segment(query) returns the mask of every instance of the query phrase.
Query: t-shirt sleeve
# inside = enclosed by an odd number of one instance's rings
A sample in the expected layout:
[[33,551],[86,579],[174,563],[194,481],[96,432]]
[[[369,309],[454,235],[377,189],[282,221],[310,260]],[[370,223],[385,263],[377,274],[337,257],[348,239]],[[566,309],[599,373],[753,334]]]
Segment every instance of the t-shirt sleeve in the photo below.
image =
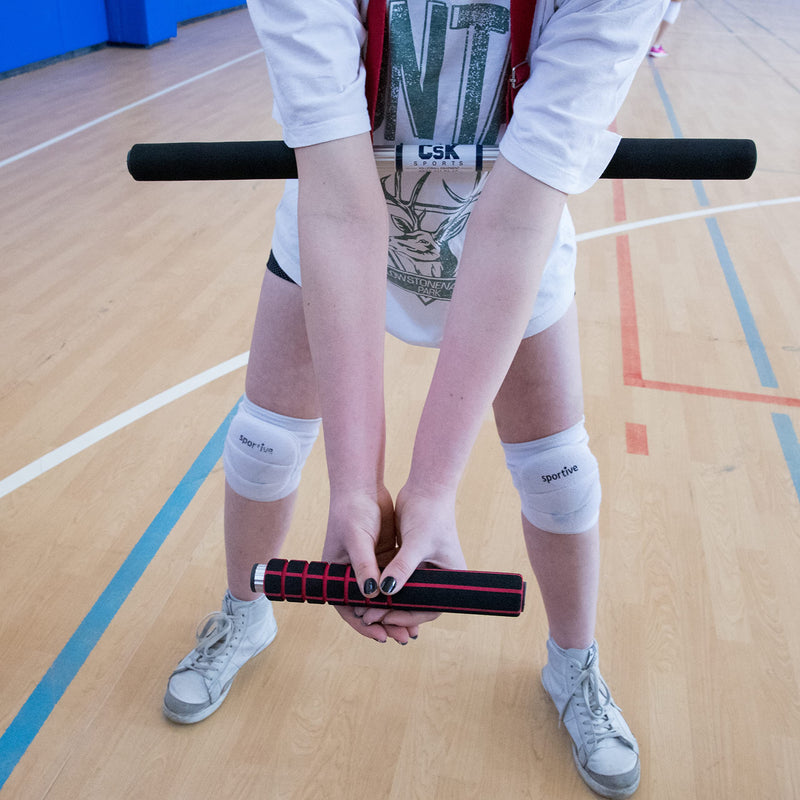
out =
[[591,187],[602,174],[616,151],[620,137],[608,130],[624,100],[668,0],[563,0],[543,28],[537,44],[529,56],[532,73],[517,95],[513,115],[499,146],[503,156],[519,168],[541,181],[568,194],[580,193]]
[[360,54],[367,36],[357,0],[248,0],[249,12],[266,57],[274,99],[275,116],[282,126],[284,139],[290,147],[302,147],[367,132],[371,127],[365,96],[365,71]]

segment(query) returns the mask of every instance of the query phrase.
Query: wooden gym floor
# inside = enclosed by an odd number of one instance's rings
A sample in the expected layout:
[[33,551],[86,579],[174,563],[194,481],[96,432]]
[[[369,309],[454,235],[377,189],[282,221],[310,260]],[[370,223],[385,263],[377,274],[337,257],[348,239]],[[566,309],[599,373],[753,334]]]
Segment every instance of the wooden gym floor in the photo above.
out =
[[[160,708],[166,678],[190,647],[198,619],[218,607],[224,586],[219,449],[226,419],[240,397],[251,327],[279,183],[137,184],[126,173],[125,154],[134,142],[281,138],[271,120],[268,77],[245,11],[181,27],[177,39],[149,50],[109,48],[0,82],[0,698],[0,798],[399,798],[585,798],[591,796],[573,769],[566,735],[538,682],[547,627],[519,533],[518,506],[488,417],[462,487],[458,519],[471,567],[523,572],[529,582],[528,607],[519,619],[443,616],[408,647],[378,646],[355,635],[329,608],[278,606],[279,637],[265,654],[242,670],[226,703],[207,722],[184,728],[166,722]],[[642,798],[800,798],[800,214],[800,17],[796,0],[689,0],[665,43],[669,58],[643,64],[616,125],[622,136],[754,138],[759,148],[759,167],[749,182],[603,182],[570,202],[582,240],[578,280],[589,431],[604,477],[602,592],[598,630],[604,672],[642,745]],[[398,489],[435,354],[388,340],[389,484]],[[318,558],[327,507],[322,446],[309,461],[286,556]]]

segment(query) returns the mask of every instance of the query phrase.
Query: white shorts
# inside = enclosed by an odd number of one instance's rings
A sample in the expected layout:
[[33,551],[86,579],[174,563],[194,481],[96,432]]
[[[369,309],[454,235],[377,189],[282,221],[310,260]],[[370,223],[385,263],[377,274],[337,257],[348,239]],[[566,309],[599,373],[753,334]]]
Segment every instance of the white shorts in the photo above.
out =
[[[393,266],[390,259],[387,293],[386,331],[408,344],[437,348],[441,342],[449,305],[449,299],[437,299],[447,290],[442,288],[442,280],[409,273],[393,272]],[[569,211],[565,208],[561,218],[557,234],[546,265],[524,338],[534,335],[546,329],[559,320],[568,309],[575,295],[576,244],[574,227]],[[301,277],[297,231],[297,181],[287,181],[286,190],[277,211],[269,269],[279,275],[301,286]],[[460,256],[461,242],[452,242],[455,256]]]

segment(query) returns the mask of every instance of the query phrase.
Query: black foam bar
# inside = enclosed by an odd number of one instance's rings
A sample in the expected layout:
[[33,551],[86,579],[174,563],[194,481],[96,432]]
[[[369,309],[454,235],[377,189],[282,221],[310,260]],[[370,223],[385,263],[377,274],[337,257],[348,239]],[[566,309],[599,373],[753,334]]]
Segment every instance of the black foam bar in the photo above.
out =
[[751,176],[756,166],[757,156],[755,142],[747,139],[652,139],[622,138],[614,157],[603,174],[603,178],[661,179],[686,180],[744,180]]
[[524,607],[526,585],[521,574],[431,569],[419,569],[413,572],[406,584],[396,593],[390,596],[380,594],[374,598],[365,598],[359,589],[351,565],[272,558],[267,564],[254,564],[251,575],[252,591],[262,592],[271,600],[349,606],[373,607],[423,611],[446,612],[516,617],[520,615]]
[[[247,141],[243,142],[176,143],[146,143],[133,145],[127,156],[128,170],[135,180],[145,181],[233,180],[297,178],[297,172],[294,151],[281,141]],[[755,169],[757,156],[754,141],[745,139],[647,139],[623,138],[602,177],[686,180],[741,180],[749,178]]]
[[294,151],[281,141],[244,141],[240,142],[171,143],[134,144],[127,156],[128,171],[138,181],[236,180],[297,178],[297,170]]

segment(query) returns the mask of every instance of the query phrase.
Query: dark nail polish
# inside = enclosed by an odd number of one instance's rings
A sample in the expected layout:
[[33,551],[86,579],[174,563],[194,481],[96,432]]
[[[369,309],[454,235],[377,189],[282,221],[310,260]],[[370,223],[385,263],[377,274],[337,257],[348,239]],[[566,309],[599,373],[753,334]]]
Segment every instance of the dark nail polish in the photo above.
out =
[[381,584],[381,592],[384,594],[389,594],[394,591],[397,584],[395,579],[392,577],[387,577]]
[[410,636],[411,639],[416,640],[418,637],[418,635],[414,635],[416,636]]
[[364,584],[364,595],[368,595],[372,594],[376,591],[377,587],[377,583],[373,578],[368,578]]

